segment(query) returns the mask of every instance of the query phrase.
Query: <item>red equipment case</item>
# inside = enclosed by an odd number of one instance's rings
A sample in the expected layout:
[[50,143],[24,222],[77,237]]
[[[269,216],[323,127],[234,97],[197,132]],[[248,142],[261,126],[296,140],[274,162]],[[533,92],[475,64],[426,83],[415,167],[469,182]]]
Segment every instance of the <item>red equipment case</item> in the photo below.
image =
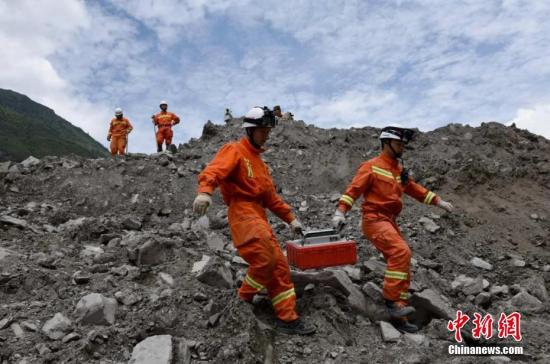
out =
[[290,265],[303,270],[308,269],[316,269],[342,265],[355,264],[357,260],[357,243],[353,240],[342,239],[334,229],[327,229],[311,231],[305,233],[303,239],[294,240],[286,243],[287,259]]

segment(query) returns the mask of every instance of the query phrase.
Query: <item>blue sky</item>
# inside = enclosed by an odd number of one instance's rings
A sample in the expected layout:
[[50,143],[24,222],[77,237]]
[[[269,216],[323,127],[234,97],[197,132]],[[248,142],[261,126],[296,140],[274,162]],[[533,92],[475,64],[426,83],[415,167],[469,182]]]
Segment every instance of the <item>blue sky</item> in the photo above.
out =
[[150,115],[158,110],[159,100],[168,100],[170,110],[181,116],[182,123],[174,128],[176,144],[198,136],[206,119],[222,122],[224,107],[230,107],[236,115],[241,115],[254,105],[280,105],[298,118],[322,127],[378,126],[397,124],[429,130],[454,122],[475,125],[485,121],[514,122],[519,126],[550,138],[550,1],[333,1],[165,0],[112,0],[90,1],[56,0],[0,0],[0,43],[5,54],[18,55],[0,59],[0,87],[21,92],[46,105],[105,144],[106,130],[115,107],[121,106],[135,126],[130,142],[130,151],[153,152],[155,147]]

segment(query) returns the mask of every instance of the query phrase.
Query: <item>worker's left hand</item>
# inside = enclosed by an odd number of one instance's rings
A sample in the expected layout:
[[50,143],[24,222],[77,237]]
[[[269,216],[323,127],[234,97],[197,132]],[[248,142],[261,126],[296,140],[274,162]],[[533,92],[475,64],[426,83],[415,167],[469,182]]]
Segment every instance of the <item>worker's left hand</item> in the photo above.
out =
[[206,193],[199,193],[196,197],[193,204],[193,211],[196,215],[201,216],[202,216],[207,213],[206,212],[208,208],[211,204],[212,200],[210,195]]
[[298,219],[294,219],[290,224],[291,229],[294,234],[299,236],[303,235],[303,227],[301,223]]
[[447,212],[451,212],[454,210],[454,206],[452,204],[441,199],[438,200],[437,206],[447,211]]

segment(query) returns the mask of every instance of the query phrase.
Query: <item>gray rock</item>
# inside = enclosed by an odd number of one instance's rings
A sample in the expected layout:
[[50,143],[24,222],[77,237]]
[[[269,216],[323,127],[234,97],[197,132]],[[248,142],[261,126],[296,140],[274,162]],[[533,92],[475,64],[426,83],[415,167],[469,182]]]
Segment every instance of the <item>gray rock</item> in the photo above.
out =
[[426,342],[426,338],[425,336],[421,334],[417,334],[405,333],[404,336],[405,340],[409,342],[414,345],[421,346],[425,344]]
[[84,258],[87,257],[91,257],[92,259],[104,253],[104,251],[101,247],[97,246],[89,245],[85,245],[83,250],[80,252],[80,256]]
[[384,321],[380,321],[380,325],[381,333],[382,337],[385,342],[397,342],[401,336],[401,333],[396,329],[389,323]]
[[165,252],[164,246],[159,241],[155,240],[149,240],[138,248],[137,255],[137,259],[136,263],[138,266],[145,265],[155,265],[163,263],[166,257]]
[[246,266],[249,266],[249,263],[245,261],[242,257],[238,256],[234,256],[231,262],[235,264]]
[[508,295],[509,293],[509,287],[506,285],[498,286],[500,285],[495,285],[491,287],[490,292],[493,295]]
[[215,287],[225,289],[231,288],[233,285],[233,279],[232,274],[229,268],[218,258],[214,257],[209,259],[200,271],[198,272],[197,277],[198,280],[203,283]]
[[160,272],[159,275],[160,280],[164,283],[173,288],[175,286],[175,282],[173,277],[170,275],[166,273],[162,272]]
[[60,313],[56,313],[53,318],[49,320],[44,324],[42,328],[42,332],[52,340],[58,340],[64,337],[70,330],[72,325],[71,321]]
[[126,290],[116,292],[114,295],[117,301],[126,306],[131,306],[141,301],[141,297],[131,291],[127,289],[124,289]]
[[451,319],[455,315],[456,311],[452,309],[448,303],[448,299],[444,299],[440,294],[435,291],[431,289],[426,289],[425,291],[419,292],[413,294],[410,301],[411,305],[417,308],[419,307],[430,313],[437,318]]
[[364,262],[364,266],[368,272],[373,272],[379,274],[383,276],[386,269],[386,264],[380,261],[376,258],[375,257],[371,257],[370,259]]
[[206,265],[210,259],[210,256],[204,255],[203,255],[200,261],[195,262],[193,265],[192,269],[192,273],[198,273],[203,270]]
[[383,293],[381,288],[373,282],[368,282],[362,287],[362,291],[375,302],[379,304],[383,304],[384,302]]
[[355,285],[344,271],[340,270],[326,270],[318,272],[305,272],[291,271],[291,277],[299,296],[304,290],[305,286],[309,284],[322,285],[332,287],[340,291],[346,295],[349,305],[357,312],[367,316],[372,319],[380,319],[380,317],[385,317],[385,309],[375,305],[370,298],[367,299],[358,286]]
[[1,263],[5,260],[9,259],[12,260],[13,258],[13,256],[17,256],[18,255],[17,253],[12,251],[5,248],[0,247],[0,263]]
[[29,226],[27,222],[27,221],[20,219],[7,215],[3,215],[1,216],[0,217],[0,224],[15,226],[19,228],[26,228]]
[[466,295],[476,295],[483,291],[484,289],[483,279],[480,275],[462,288],[462,292]]
[[512,258],[510,262],[511,266],[520,268],[525,267],[526,263],[524,260],[516,258]]
[[348,275],[352,280],[356,281],[360,281],[362,277],[362,273],[360,268],[354,266],[346,265],[348,266],[344,266],[343,269]]
[[462,274],[457,277],[451,283],[451,288],[454,290],[462,289],[465,286],[470,284],[475,280],[472,278],[466,276]]
[[84,225],[86,221],[86,217],[79,217],[81,218],[71,219],[64,223],[60,225],[59,224],[59,229],[62,230],[74,230],[79,229]]
[[184,338],[175,338],[175,343],[176,360],[175,364],[190,364],[192,359],[192,355],[191,350],[195,343]]
[[543,303],[535,297],[531,295],[525,291],[522,291],[514,296],[509,302],[515,307],[516,307],[519,312],[524,313],[533,314],[537,313],[541,313],[546,309]]
[[419,221],[428,232],[433,233],[437,232],[440,228],[433,220],[427,217],[423,217],[419,219]]
[[210,225],[209,219],[207,215],[204,215],[198,219],[191,224],[191,230],[195,231],[196,232],[204,232],[208,230]]
[[9,326],[11,327],[12,331],[17,338],[20,339],[24,338],[24,332],[20,325],[17,323],[13,323]]
[[84,284],[88,283],[91,279],[91,274],[86,273],[81,271],[77,271],[73,274],[72,278],[74,283],[77,284]]
[[339,200],[341,196],[341,193],[337,192],[333,192],[330,196],[329,200],[331,201],[329,202],[335,202]]
[[14,320],[14,317],[11,315],[9,315],[0,320],[0,330],[2,330],[9,326]]
[[475,299],[475,304],[482,307],[486,307],[490,304],[491,300],[491,294],[487,292],[482,292],[478,294]]
[[177,173],[179,177],[183,177],[187,175],[185,167],[181,166],[177,168]]
[[77,317],[77,321],[83,324],[98,325],[110,325],[114,324],[117,307],[118,306],[116,300],[112,298],[108,298],[98,293],[91,293],[81,298],[77,305],[74,313]]
[[131,230],[140,230],[142,226],[142,222],[137,219],[132,217],[126,217],[122,222],[122,226],[124,229]]
[[493,268],[492,264],[489,263],[480,258],[476,257],[475,257],[470,260],[470,263],[475,267],[491,271]]
[[545,286],[545,280],[541,276],[537,275],[532,275],[523,285],[528,292],[535,297],[539,299],[542,303],[548,302],[549,296]]
[[51,351],[48,346],[44,343],[40,343],[36,345],[35,348],[40,355],[43,356],[47,355],[51,353]]
[[67,343],[73,341],[78,340],[82,337],[77,333],[75,333],[73,332],[63,337],[62,341],[63,343]]
[[6,161],[8,162],[0,162],[0,174],[7,174],[11,165],[12,162],[10,161]]
[[21,162],[20,163],[24,168],[28,168],[33,167],[39,164],[40,164],[40,159],[38,159],[32,156],[29,156],[28,158]]
[[140,342],[134,347],[130,360],[128,364],[172,364],[173,355],[172,357],[173,350],[172,337],[171,335],[155,335],[147,338]]
[[224,250],[224,247],[226,243],[223,238],[223,237],[218,234],[214,232],[212,232],[207,234],[206,238],[206,242],[209,248],[215,251],[220,251]]
[[24,329],[28,331],[37,332],[39,331],[39,326],[38,328],[39,322],[23,321],[21,324],[21,325]]

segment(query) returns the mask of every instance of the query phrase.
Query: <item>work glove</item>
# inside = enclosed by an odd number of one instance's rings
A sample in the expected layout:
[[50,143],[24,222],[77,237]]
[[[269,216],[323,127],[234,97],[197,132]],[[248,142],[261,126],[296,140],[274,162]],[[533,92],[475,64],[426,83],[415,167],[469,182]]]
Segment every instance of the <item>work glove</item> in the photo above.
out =
[[196,215],[201,216],[202,216],[207,213],[206,212],[208,208],[211,204],[212,200],[210,195],[206,193],[199,193],[196,197],[193,204],[193,211]]
[[337,209],[334,214],[332,220],[332,224],[333,228],[337,231],[341,231],[346,223],[346,219],[344,211],[343,213],[340,209]]
[[107,141],[111,141],[111,137],[109,134],[107,137]]
[[300,236],[304,235],[303,234],[303,227],[301,223],[298,219],[294,219],[290,224],[290,227],[293,233],[294,234]]
[[441,208],[442,209],[446,210],[448,212],[452,212],[454,208],[454,207],[452,204],[441,199],[439,199],[438,203],[437,201],[437,206]]

